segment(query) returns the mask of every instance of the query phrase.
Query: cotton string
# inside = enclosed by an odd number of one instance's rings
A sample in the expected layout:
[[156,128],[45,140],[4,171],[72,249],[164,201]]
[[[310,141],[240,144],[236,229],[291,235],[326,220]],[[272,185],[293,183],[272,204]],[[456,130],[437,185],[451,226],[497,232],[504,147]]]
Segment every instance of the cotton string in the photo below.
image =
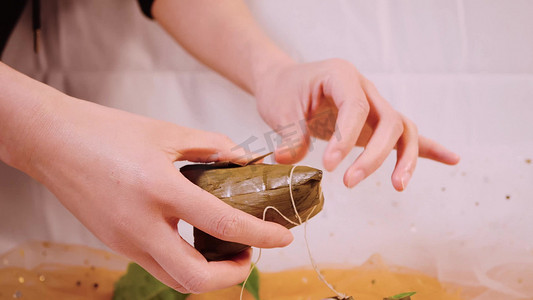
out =
[[[307,237],[307,222],[309,218],[317,207],[316,204],[308,215],[304,223],[302,220],[296,206],[293,194],[292,185],[292,179],[294,170],[298,166],[294,165],[291,169],[288,180],[289,182],[289,192],[292,206],[294,210],[296,218],[298,219],[299,223],[294,222],[280,212],[276,207],[272,206],[268,206],[264,208],[263,215],[263,222],[266,218],[266,212],[270,209],[275,211],[288,222],[296,226],[304,224],[304,238],[306,246],[310,261],[314,270],[317,274],[320,280],[332,291],[341,299],[346,299],[347,295],[339,292],[327,281],[321,273],[311,253]],[[247,282],[253,270],[258,263],[261,257],[262,251],[261,247],[259,250],[258,257],[254,264],[251,268],[246,279],[243,283],[240,294],[240,300],[244,299],[243,298],[243,293]]]

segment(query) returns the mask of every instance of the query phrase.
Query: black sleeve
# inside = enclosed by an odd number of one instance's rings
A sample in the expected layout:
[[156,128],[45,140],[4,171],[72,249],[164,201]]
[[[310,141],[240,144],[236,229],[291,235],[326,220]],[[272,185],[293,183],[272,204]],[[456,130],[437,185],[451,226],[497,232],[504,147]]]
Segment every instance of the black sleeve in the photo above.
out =
[[0,58],[7,43],[9,37],[17,22],[19,18],[22,13],[27,1],[25,0],[10,0],[8,1],[1,1],[0,4]]
[[144,15],[151,19],[153,19],[153,17],[151,11],[152,6],[155,0],[138,0],[139,5]]

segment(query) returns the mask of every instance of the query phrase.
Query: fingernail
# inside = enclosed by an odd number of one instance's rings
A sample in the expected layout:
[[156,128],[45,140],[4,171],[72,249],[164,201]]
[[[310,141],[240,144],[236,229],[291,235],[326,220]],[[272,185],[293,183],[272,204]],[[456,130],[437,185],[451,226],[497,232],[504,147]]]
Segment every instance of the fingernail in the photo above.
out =
[[401,180],[402,189],[403,191],[409,182],[411,178],[411,174],[408,172],[407,172],[402,175]]
[[209,162],[218,161],[218,160],[220,157],[220,153],[216,152],[218,153],[215,153],[207,157],[207,161]]
[[351,177],[348,182],[348,187],[352,188],[355,186],[365,178],[365,175],[363,171],[362,170],[358,170],[354,172],[354,173]]

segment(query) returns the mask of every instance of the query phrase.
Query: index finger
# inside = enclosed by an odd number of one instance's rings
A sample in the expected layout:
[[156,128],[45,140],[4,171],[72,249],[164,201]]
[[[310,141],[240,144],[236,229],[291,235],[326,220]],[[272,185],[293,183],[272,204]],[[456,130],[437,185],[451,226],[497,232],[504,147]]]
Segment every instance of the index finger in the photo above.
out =
[[329,84],[325,85],[324,90],[325,96],[332,98],[338,109],[338,115],[336,120],[334,132],[329,141],[323,159],[326,170],[330,171],[334,170],[353,148],[356,143],[368,116],[370,108],[367,98],[361,87],[353,82],[343,82],[346,80],[331,81],[330,79]]
[[253,160],[258,159],[259,155],[246,149],[244,146],[235,144],[230,138],[223,134],[198,130],[192,129],[187,129],[185,133],[179,132],[179,134],[186,135],[179,140],[183,144],[178,147],[179,149],[177,159],[180,160],[186,160],[196,162],[232,162],[241,165],[249,164]]
[[285,247],[293,240],[293,236],[287,228],[276,223],[265,221],[242,211],[234,208],[197,186],[193,184],[180,174],[178,177],[179,183],[179,189],[174,193],[180,200],[176,199],[176,204],[171,206],[174,208],[169,213],[184,220],[195,227],[213,236],[222,240],[263,248]]
[[440,144],[430,139],[423,136],[419,136],[419,156],[425,158],[429,159],[446,164],[450,165],[454,165],[458,163],[460,159],[460,156],[450,150],[449,150]]

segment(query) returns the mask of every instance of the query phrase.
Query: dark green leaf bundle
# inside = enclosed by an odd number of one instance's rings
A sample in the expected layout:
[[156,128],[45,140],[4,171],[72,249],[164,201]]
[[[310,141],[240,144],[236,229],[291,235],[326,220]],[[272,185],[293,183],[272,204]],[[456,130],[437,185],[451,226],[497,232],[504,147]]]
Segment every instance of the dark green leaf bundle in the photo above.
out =
[[183,300],[187,298],[188,294],[182,294],[163,284],[140,266],[134,263],[130,263],[127,270],[127,273],[116,282],[113,296],[113,300]]

